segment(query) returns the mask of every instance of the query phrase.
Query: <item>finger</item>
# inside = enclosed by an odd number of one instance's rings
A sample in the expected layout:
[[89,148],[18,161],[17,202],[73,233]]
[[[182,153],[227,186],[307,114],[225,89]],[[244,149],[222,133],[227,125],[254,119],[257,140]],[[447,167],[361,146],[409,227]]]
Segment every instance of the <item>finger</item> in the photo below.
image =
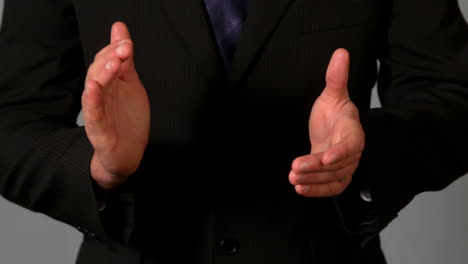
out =
[[133,68],[133,44],[127,25],[122,22],[118,21],[113,24],[111,31],[111,43],[118,43],[119,45],[116,50],[117,55],[122,61],[124,73],[125,72],[131,71]]
[[124,61],[133,56],[133,44],[131,40],[132,39],[124,39],[117,42],[112,43],[107,46],[97,54],[93,63],[101,63],[102,65],[103,60],[106,61],[111,57],[115,56],[120,58],[123,62]]
[[99,83],[95,81],[91,80],[86,83],[85,91],[82,98],[83,112],[83,117],[86,130],[88,135],[95,135],[104,133],[105,127],[104,121],[105,109],[102,94],[102,89]]
[[333,54],[329,63],[326,74],[326,86],[322,93],[322,95],[330,99],[336,100],[347,99],[348,97],[347,85],[348,81],[349,69],[350,60],[348,51],[345,49],[337,49]]
[[364,149],[364,134],[362,129],[355,129],[357,130],[352,132],[346,136],[337,143],[332,145],[322,156],[321,162],[325,165],[329,165],[341,162],[341,161],[353,156],[360,155]]
[[342,169],[350,164],[360,161],[361,153],[359,153],[354,155],[338,161],[327,165],[322,162],[319,166],[309,165],[304,165],[299,163],[305,162],[303,163],[310,163],[309,159],[313,159],[312,163],[314,164],[318,161],[315,161],[316,157],[310,157],[314,155],[307,155],[299,157],[296,159],[299,164],[293,164],[292,169],[296,174],[304,174],[318,172],[323,172],[334,171]]
[[321,171],[317,172],[309,173],[298,174],[293,171],[289,172],[289,180],[292,185],[305,185],[322,184],[326,184],[331,183],[335,181],[341,181],[346,178],[352,176],[358,165],[358,161],[355,161],[347,166],[337,170],[329,171]]
[[119,56],[120,52],[116,52],[119,50],[117,48],[121,45],[128,43],[131,45],[132,45],[132,43],[131,39],[124,39],[110,44],[106,46],[98,52],[95,56],[94,60],[95,62],[99,60],[101,59],[99,58],[106,58],[110,56],[108,55],[112,55]]
[[112,25],[111,31],[111,43],[98,52],[95,57],[94,61],[91,65],[88,70],[87,80],[89,80],[89,77],[94,77],[107,64],[112,56],[116,56],[120,58],[124,62],[133,56],[133,44],[129,33],[127,28],[125,24],[121,22],[117,22]]
[[322,184],[326,184],[341,180],[345,177],[346,177],[345,170],[337,170],[339,171],[325,172],[321,172],[305,174],[296,174],[292,171],[290,172],[289,177],[290,183],[293,185],[307,185]]
[[[92,80],[97,80],[98,76],[103,74],[101,72],[107,69],[113,71],[115,68],[115,64],[119,65],[127,61],[130,56],[131,58],[133,51],[132,44],[130,40],[124,40],[107,46],[96,55],[95,60],[89,67],[87,76],[85,81]],[[114,58],[118,58],[120,60],[117,64]],[[102,86],[107,85],[100,82]],[[105,81],[106,84],[110,81]]]
[[297,173],[303,173],[308,172],[317,171],[322,170],[323,166],[322,160],[323,152],[319,152],[321,153],[310,154],[302,156],[296,158],[292,163],[291,169]]
[[124,39],[118,42],[119,44],[116,49],[115,51],[117,56],[124,62],[133,58],[133,42],[128,38],[129,39]]
[[118,21],[113,24],[111,30],[111,43],[113,43],[126,39],[131,39],[131,37],[128,29],[125,23]]
[[308,185],[296,185],[295,188],[296,192],[300,195],[305,197],[314,198],[312,197],[319,198],[337,196],[343,192],[349,183],[345,183],[338,181],[337,181],[330,183],[326,184]]
[[110,52],[115,50],[118,44],[119,43],[113,43],[106,46],[102,49],[95,55],[93,63],[97,62],[98,61],[102,60],[102,58],[105,58],[109,56],[107,56]]
[[[120,22],[115,22],[111,29],[111,43],[104,48],[96,54],[94,62],[100,62],[103,57],[107,64],[107,61],[109,58],[109,56],[117,56],[123,61],[124,61],[133,56],[133,44],[129,33],[127,27],[124,23]],[[102,65],[98,65],[99,70]]]
[[106,87],[117,77],[119,73],[119,69],[121,68],[121,60],[117,57],[111,57],[100,70],[98,74],[96,75],[95,80],[96,81],[102,86],[100,87]]

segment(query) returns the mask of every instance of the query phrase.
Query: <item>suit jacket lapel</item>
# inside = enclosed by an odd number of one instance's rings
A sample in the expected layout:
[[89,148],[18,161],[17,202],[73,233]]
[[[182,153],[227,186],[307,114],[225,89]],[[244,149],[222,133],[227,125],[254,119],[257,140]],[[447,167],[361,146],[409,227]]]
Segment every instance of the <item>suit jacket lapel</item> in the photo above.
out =
[[[208,17],[202,0],[161,0],[162,5],[169,21],[181,38],[190,54],[194,59],[200,68],[204,76],[209,80],[217,80],[224,75],[225,70],[222,59],[219,54]],[[263,48],[279,23],[281,19],[293,0],[252,0],[248,17],[244,25],[244,30],[238,43],[238,45],[229,77],[229,87],[235,87],[242,78]]]
[[163,0],[160,1],[170,23],[176,32],[181,38],[191,57],[195,60],[201,71],[208,81],[218,80],[225,74],[223,62],[218,52],[210,24],[209,19],[206,15],[204,4],[202,0]]
[[250,0],[252,1],[248,16],[244,25],[244,30],[241,36],[233,62],[232,69],[230,76],[230,87],[235,87],[242,78],[263,48],[264,48],[269,38],[277,26],[293,0]]

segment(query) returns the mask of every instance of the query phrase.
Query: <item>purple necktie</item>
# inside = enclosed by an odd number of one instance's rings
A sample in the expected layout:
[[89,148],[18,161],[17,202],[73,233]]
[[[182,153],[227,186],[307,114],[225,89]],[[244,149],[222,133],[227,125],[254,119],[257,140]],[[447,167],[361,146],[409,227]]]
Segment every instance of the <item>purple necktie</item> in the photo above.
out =
[[246,19],[248,6],[248,0],[204,0],[205,4],[216,40],[218,48],[223,59],[226,69],[230,68],[234,54],[242,29],[243,23]]

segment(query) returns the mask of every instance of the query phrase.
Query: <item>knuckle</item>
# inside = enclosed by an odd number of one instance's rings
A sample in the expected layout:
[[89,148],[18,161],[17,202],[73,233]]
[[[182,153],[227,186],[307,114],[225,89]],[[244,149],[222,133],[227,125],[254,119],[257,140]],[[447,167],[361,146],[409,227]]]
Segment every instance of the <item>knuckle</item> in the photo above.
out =
[[88,73],[88,76],[96,71],[96,60],[94,61],[89,65],[87,73]]
[[113,53],[109,51],[112,51],[117,45],[115,44],[110,44],[108,45],[102,49],[95,55],[94,60],[97,61],[101,59],[105,59],[109,53]]
[[105,54],[106,55],[108,55],[103,53],[101,54],[96,54],[96,55],[93,62],[94,65],[102,63],[106,58]]
[[334,74],[327,74],[326,77],[326,82],[331,84],[338,85],[342,84],[341,78],[338,76]]

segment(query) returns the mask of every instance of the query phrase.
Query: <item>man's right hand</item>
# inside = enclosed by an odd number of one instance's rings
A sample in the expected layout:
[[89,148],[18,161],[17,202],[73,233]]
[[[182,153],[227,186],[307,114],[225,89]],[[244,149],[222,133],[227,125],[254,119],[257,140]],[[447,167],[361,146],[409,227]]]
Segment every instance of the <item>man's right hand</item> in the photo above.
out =
[[95,150],[91,163],[91,177],[104,189],[113,189],[122,183],[138,169],[148,142],[150,126],[150,110],[148,97],[135,69],[133,58],[133,45],[126,24],[117,21],[112,27],[110,44],[101,50],[96,56],[88,71],[85,84],[85,89],[82,96],[83,116],[86,133]]

